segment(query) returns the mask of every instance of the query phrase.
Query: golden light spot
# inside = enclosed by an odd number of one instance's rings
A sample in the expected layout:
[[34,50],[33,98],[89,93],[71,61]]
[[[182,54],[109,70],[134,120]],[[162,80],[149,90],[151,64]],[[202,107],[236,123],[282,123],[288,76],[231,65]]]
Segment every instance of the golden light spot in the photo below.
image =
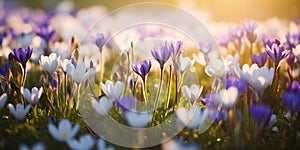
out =
[[219,73],[217,74],[221,74],[222,72],[222,70],[220,68],[217,72]]
[[76,77],[79,77],[80,75],[79,71],[78,73],[77,71],[75,74]]
[[67,138],[68,134],[67,132],[64,132],[60,135],[64,138]]
[[22,112],[20,111],[17,112],[18,115],[22,115]]

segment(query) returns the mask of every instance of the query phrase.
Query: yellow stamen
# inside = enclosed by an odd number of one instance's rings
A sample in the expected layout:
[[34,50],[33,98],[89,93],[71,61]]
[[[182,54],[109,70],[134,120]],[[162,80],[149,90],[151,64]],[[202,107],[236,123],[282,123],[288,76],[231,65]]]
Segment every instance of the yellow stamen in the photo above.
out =
[[68,134],[67,132],[63,132],[61,136],[64,138],[67,138]]
[[17,112],[18,115],[22,115],[22,112],[20,111]]
[[76,77],[79,77],[80,75],[79,71],[78,73],[77,71],[75,74]]

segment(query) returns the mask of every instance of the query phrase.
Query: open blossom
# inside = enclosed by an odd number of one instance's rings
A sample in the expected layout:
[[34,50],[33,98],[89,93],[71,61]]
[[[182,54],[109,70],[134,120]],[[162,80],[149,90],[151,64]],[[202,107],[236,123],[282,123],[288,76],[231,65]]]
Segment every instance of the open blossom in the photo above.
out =
[[80,136],[79,140],[73,139],[68,140],[67,143],[70,149],[71,148],[73,150],[88,150],[92,149],[95,143],[95,141],[91,135],[87,134]]
[[254,120],[254,121],[258,127],[259,128],[263,128],[264,124],[267,123],[267,122],[271,116],[271,112],[270,108],[269,108],[266,106],[262,104],[257,105],[259,106],[251,105],[249,109],[250,113]]
[[19,149],[20,150],[46,150],[45,145],[43,143],[39,142],[37,143],[36,143],[31,147],[33,148],[29,148],[27,145],[23,144],[20,144]]
[[160,49],[160,51],[158,48],[154,47],[151,51],[152,55],[156,61],[160,64],[160,69],[163,69],[164,68],[164,64],[167,62],[171,55],[171,52],[167,47],[163,46]]
[[96,37],[92,37],[92,42],[98,47],[100,52],[102,52],[102,49],[106,41],[106,40],[103,34],[101,33],[102,34],[98,33],[97,32]]
[[261,94],[264,90],[265,88],[269,86],[273,79],[274,75],[274,69],[272,68],[268,69],[267,67],[263,67],[259,68],[256,64],[251,65],[251,67],[250,68],[248,64],[245,64],[240,71],[241,78],[247,80],[248,84],[250,84],[256,91],[257,92]]
[[299,113],[300,111],[300,86],[298,81],[294,81],[289,85],[288,86],[287,91],[283,94],[281,98],[283,103],[292,114]]
[[191,109],[187,109],[183,107],[178,108],[176,112],[177,117],[179,120],[181,125],[185,125],[188,129],[194,129],[199,127],[199,125],[201,125],[205,118],[207,114],[207,109],[201,110],[200,106],[194,105],[189,108]]
[[83,62],[79,62],[81,63],[78,63],[76,67],[72,64],[68,64],[67,69],[67,73],[73,81],[74,81],[79,84],[80,83],[85,81],[95,72],[95,68],[89,68],[87,71],[86,66]]
[[203,86],[200,87],[200,88],[195,84],[194,84],[189,87],[185,85],[181,87],[181,91],[184,96],[187,97],[190,102],[193,103],[197,100],[202,92],[203,88]]
[[186,71],[194,64],[195,60],[192,60],[188,57],[180,57],[178,62],[179,64],[179,68],[178,66],[179,70],[178,70],[181,74],[184,73]]
[[104,83],[106,84],[100,83],[100,85],[101,89],[107,97],[108,97],[112,100],[114,101],[115,100],[120,97],[121,94],[124,86],[124,83],[119,81],[117,81],[114,85],[112,81],[109,80]]
[[92,105],[95,111],[100,115],[107,115],[111,108],[112,107],[113,101],[108,99],[107,97],[103,96],[99,101],[94,98],[92,98]]
[[182,41],[178,41],[177,40],[176,45],[174,41],[165,41],[165,45],[170,52],[171,50],[171,56],[173,63],[177,62],[178,61],[180,56],[181,56],[182,47],[183,43]]
[[150,114],[147,112],[140,112],[129,111],[125,112],[125,117],[129,125],[135,128],[141,128],[146,126],[152,118],[152,114]]
[[221,104],[223,108],[228,109],[232,109],[236,102],[237,102],[238,98],[238,89],[234,86],[232,86],[227,89],[223,89],[219,91],[215,94],[214,95],[213,97],[214,101],[216,104],[221,106]]
[[0,109],[2,109],[6,102],[7,98],[7,94],[5,93],[1,95],[0,100]]
[[199,42],[198,46],[199,44],[199,51],[205,55],[203,56],[207,56],[209,52],[210,53],[212,49],[212,44],[210,42],[206,42],[202,41],[203,42]]
[[39,61],[39,63],[43,69],[45,71],[50,74],[53,74],[55,72],[58,67],[60,59],[60,57],[55,54],[57,53],[52,53],[48,56],[46,56],[42,55]]
[[263,67],[265,64],[267,60],[267,55],[264,51],[263,53],[261,53],[257,55],[253,54],[251,57],[252,62],[257,64],[259,67]]
[[21,92],[26,100],[32,105],[36,105],[38,102],[43,92],[43,87],[39,87],[41,88],[39,89],[35,87],[34,86],[31,90],[31,93],[29,89],[22,87],[21,88]]
[[46,41],[47,45],[53,37],[55,33],[55,30],[53,30],[49,27],[49,23],[51,23],[47,20],[45,21],[41,22],[43,23],[38,24],[39,28],[38,32],[37,33],[38,37],[39,36]]
[[293,53],[297,59],[298,62],[300,62],[300,44],[298,44],[295,48],[294,47],[292,51]]
[[249,22],[243,22],[243,26],[246,32],[247,39],[248,39],[250,43],[254,43],[256,41],[257,37],[257,33],[256,29],[258,25],[254,20],[250,20]]
[[288,57],[288,56],[290,52],[290,50],[285,50],[284,46],[282,45],[278,39],[273,40],[275,41],[269,40],[265,43],[265,48],[266,52],[274,62],[276,68],[277,67],[278,67],[280,63],[284,58]]
[[73,128],[71,123],[68,119],[64,119],[59,122],[58,129],[53,123],[49,123],[48,125],[48,129],[53,138],[54,138],[58,141],[63,142],[65,142],[71,139],[76,135],[79,130],[79,124],[74,125],[74,127]]
[[223,60],[217,59],[213,61],[209,64],[209,65],[205,67],[205,73],[210,76],[217,77],[223,77],[226,73],[225,67],[223,62],[221,61]]
[[28,113],[31,107],[29,106],[31,105],[27,105],[25,109],[24,110],[24,106],[22,104],[18,103],[16,107],[16,109],[12,104],[8,104],[8,107],[10,111],[10,113],[12,113],[17,120],[23,120]]
[[17,61],[21,64],[23,68],[26,68],[26,64],[27,62],[30,58],[32,54],[32,50],[33,51],[30,47],[25,48],[27,49],[19,48],[18,50],[14,49],[13,48],[13,52],[9,53],[14,57],[14,59]]
[[146,76],[149,72],[151,68],[152,64],[151,66],[151,62],[150,60],[146,60],[142,62],[143,63],[138,62],[132,65],[132,67],[133,71],[139,75],[142,79],[144,82],[146,78]]
[[224,81],[225,88],[228,89],[228,88],[233,86],[237,88],[238,90],[240,96],[246,89],[247,87],[247,81],[244,79],[240,79],[240,81],[237,77],[233,76],[229,76],[227,80]]
[[135,104],[136,100],[135,97],[130,96],[132,97],[130,97],[124,96],[120,98],[119,97],[116,101],[116,104],[119,109],[123,111],[131,110]]

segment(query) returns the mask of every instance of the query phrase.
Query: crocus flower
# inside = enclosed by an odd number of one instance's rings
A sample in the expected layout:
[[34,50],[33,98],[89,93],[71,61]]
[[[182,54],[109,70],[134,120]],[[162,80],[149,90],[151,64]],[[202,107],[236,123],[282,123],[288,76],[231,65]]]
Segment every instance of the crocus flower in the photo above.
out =
[[236,48],[236,49],[240,51],[242,47],[242,38],[244,34],[244,29],[243,31],[242,27],[237,26],[239,27],[234,28],[231,33],[232,39],[233,41],[234,39],[234,44]]
[[257,55],[253,54],[251,57],[252,62],[255,63],[260,67],[264,66],[267,60],[267,55],[264,51],[263,53],[261,53]]
[[225,67],[223,62],[221,61],[223,60],[217,59],[213,61],[209,64],[209,65],[205,67],[205,73],[210,76],[217,77],[223,77],[226,73]]
[[152,118],[152,114],[150,114],[147,112],[140,112],[129,111],[125,112],[125,117],[129,125],[135,128],[141,128],[146,126]]
[[205,56],[209,55],[207,54],[210,53],[212,49],[212,44],[209,42],[205,42],[201,41],[203,42],[199,42],[198,46],[199,44],[199,51],[202,52]]
[[22,87],[21,88],[21,92],[26,100],[32,105],[36,105],[38,102],[43,92],[43,87],[39,87],[41,88],[39,89],[35,87],[34,86],[31,90],[31,93],[29,89]]
[[46,21],[41,24],[39,24],[39,30],[37,31],[37,35],[39,36],[46,41],[47,45],[48,44],[54,35],[55,34],[55,30],[51,30],[49,26],[49,22],[47,21]]
[[192,103],[196,102],[194,101],[197,100],[202,92],[203,88],[203,86],[200,87],[200,88],[195,84],[194,84],[189,87],[186,85],[182,86],[181,89],[182,94],[186,97],[187,97],[190,102]]
[[50,74],[53,74],[57,69],[59,64],[60,58],[60,57],[55,54],[57,53],[52,53],[48,56],[46,56],[42,55],[39,61],[39,63],[43,69],[45,71]]
[[272,68],[268,69],[267,67],[262,67],[260,68],[256,65],[258,64],[252,64],[250,68],[248,64],[244,64],[241,71],[240,69],[240,72],[241,78],[247,80],[248,84],[250,84],[258,93],[262,94],[262,93],[266,87],[268,87],[273,80],[274,74],[274,69]]
[[180,57],[177,65],[178,65],[178,70],[176,70],[177,68],[175,67],[175,70],[180,73],[182,74],[186,71],[194,64],[195,60],[192,60],[188,57]]
[[294,48],[292,50],[293,54],[294,54],[297,59],[297,60],[300,64],[300,44],[299,44]]
[[173,62],[174,62],[178,61],[180,56],[181,56],[181,52],[183,43],[182,41],[178,41],[177,40],[176,45],[174,41],[165,41],[165,45],[170,52],[171,50],[171,57]]
[[289,31],[286,35],[286,42],[288,47],[286,48],[291,49],[292,49],[296,47],[296,45],[300,44],[300,34],[299,32],[295,34],[291,34]]
[[96,37],[92,37],[92,42],[98,47],[100,52],[102,52],[102,49],[106,41],[106,39],[105,39],[103,34],[101,33],[102,34],[98,33],[97,32]]
[[79,130],[80,125],[78,124],[74,125],[74,127],[73,128],[71,123],[68,119],[64,119],[59,122],[58,129],[53,123],[49,123],[48,125],[48,129],[53,138],[54,138],[58,141],[63,142],[65,142],[71,139],[76,135]]
[[111,107],[112,107],[113,101],[108,99],[107,97],[103,96],[99,101],[94,98],[92,98],[92,105],[94,109],[99,115],[104,116],[102,115],[107,115]]
[[121,94],[124,86],[124,83],[119,81],[118,80],[115,84],[115,86],[112,81],[109,80],[104,83],[106,84],[100,83],[100,85],[101,89],[107,97],[114,101],[115,100],[120,97]]
[[258,128],[263,128],[264,124],[268,121],[271,115],[271,111],[270,108],[269,108],[263,104],[259,104],[258,106],[252,105],[250,106],[249,110],[251,115],[254,120],[254,121]]
[[1,95],[0,100],[0,109],[2,109],[6,102],[7,98],[7,94],[5,93]]
[[0,75],[1,75],[5,78],[9,77],[8,76],[8,72],[10,68],[11,70],[11,65],[9,63],[5,63],[3,67],[4,68],[0,68]]
[[95,143],[95,141],[92,137],[91,135],[87,134],[83,135],[78,139],[80,140],[72,139],[68,140],[67,143],[70,149],[75,150],[88,150],[92,149]]
[[112,147],[107,147],[106,144],[106,142],[102,139],[100,137],[97,143],[97,149],[100,150],[114,150],[114,148]]
[[286,60],[288,64],[292,69],[293,67],[297,62],[297,59],[292,51],[291,50],[289,54],[286,58]]
[[95,68],[90,68],[87,70],[86,71],[86,67],[84,63],[83,62],[79,62],[81,63],[78,63],[76,67],[72,64],[68,64],[67,69],[67,73],[73,81],[74,81],[79,84],[80,83],[85,81],[95,72]]
[[216,94],[215,93],[213,98],[215,103],[221,106],[221,104],[224,109],[232,109],[238,99],[238,89],[234,86],[232,86],[227,89],[223,89],[219,91]]
[[12,113],[17,120],[23,120],[28,113],[31,107],[29,106],[31,105],[27,105],[25,109],[24,110],[24,106],[22,104],[18,103],[16,107],[16,109],[12,104],[8,104],[8,107],[10,111],[10,113]]
[[160,67],[161,71],[164,67],[164,64],[167,62],[171,55],[171,52],[167,47],[163,46],[160,49],[159,51],[159,49],[155,47],[151,50],[152,56],[153,56],[155,60],[157,60],[160,65]]
[[132,65],[132,67],[133,71],[139,75],[142,79],[144,82],[146,78],[146,76],[149,72],[151,68],[152,64],[151,66],[151,61],[149,60],[144,60],[142,63],[138,62]]
[[23,68],[26,68],[26,64],[27,62],[30,58],[32,54],[32,50],[33,51],[30,47],[25,48],[27,49],[19,48],[18,50],[14,49],[13,48],[13,52],[9,53],[14,57],[14,59],[17,61],[21,64]]
[[265,43],[265,48],[266,52],[274,62],[275,66],[276,69],[279,65],[281,61],[282,60],[287,57],[288,57],[288,56],[290,52],[290,50],[285,50],[284,46],[282,45],[278,39],[273,40],[275,41],[269,40]]
[[201,110],[198,105],[194,105],[189,108],[191,109],[187,109],[183,107],[178,108],[176,112],[176,114],[181,124],[181,125],[185,125],[188,129],[193,129],[198,128],[201,123],[203,122],[206,116],[206,108],[205,110]]
[[256,29],[258,25],[254,20],[250,20],[249,22],[243,22],[243,26],[246,32],[246,36],[250,43],[254,43],[256,41],[257,37]]
[[129,110],[134,106],[135,102],[136,101],[134,97],[130,97],[124,96],[122,97],[117,99],[116,102],[117,106],[123,111],[125,111]]
[[242,79],[238,80],[238,78],[234,76],[229,76],[227,80],[224,81],[225,87],[227,89],[232,86],[234,86],[238,89],[240,96],[246,89],[247,85],[247,81],[244,79]]
[[20,150],[46,150],[46,148],[44,144],[40,142],[36,143],[31,147],[33,148],[29,148],[27,145],[23,144],[20,144],[19,149]]
[[300,86],[298,82],[299,81],[293,81],[292,83],[288,85],[287,90],[282,96],[281,98],[283,103],[292,114],[299,113],[300,111]]

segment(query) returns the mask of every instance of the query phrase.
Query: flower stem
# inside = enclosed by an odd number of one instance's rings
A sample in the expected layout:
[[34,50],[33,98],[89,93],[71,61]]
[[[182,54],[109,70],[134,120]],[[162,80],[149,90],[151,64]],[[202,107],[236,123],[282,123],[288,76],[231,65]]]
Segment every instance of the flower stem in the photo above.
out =
[[144,101],[147,102],[148,100],[147,101],[147,96],[146,83],[146,77],[144,81],[143,79],[143,91]]
[[165,109],[168,109],[170,100],[170,91],[171,87],[172,73],[172,67],[170,64],[170,68],[169,66],[170,70],[168,82],[168,86],[167,97],[167,101],[165,105]]
[[80,100],[80,88],[81,84],[79,84],[81,83],[77,84],[77,95],[76,100],[77,98],[76,103],[76,109],[77,111],[79,106]]
[[175,74],[175,105],[179,104],[178,103],[178,74]]
[[152,119],[152,124],[154,123],[153,120],[154,121],[156,113],[157,106],[158,104],[158,100],[160,96],[162,84],[163,74],[163,68],[161,68],[160,73],[160,78],[159,89],[158,90],[155,98],[154,107],[153,111],[154,111]]
[[37,105],[32,105],[33,109],[33,116],[36,120],[37,116]]
[[[105,60],[104,62],[103,52],[101,50],[100,55],[100,62],[101,60],[100,64],[101,62],[100,75],[100,79],[99,80],[101,84],[103,80],[104,68],[104,64]],[[100,90],[100,94],[101,96],[101,92]]]
[[249,56],[251,63],[253,63],[251,57],[253,53],[253,44],[254,43],[250,42],[250,58]]

